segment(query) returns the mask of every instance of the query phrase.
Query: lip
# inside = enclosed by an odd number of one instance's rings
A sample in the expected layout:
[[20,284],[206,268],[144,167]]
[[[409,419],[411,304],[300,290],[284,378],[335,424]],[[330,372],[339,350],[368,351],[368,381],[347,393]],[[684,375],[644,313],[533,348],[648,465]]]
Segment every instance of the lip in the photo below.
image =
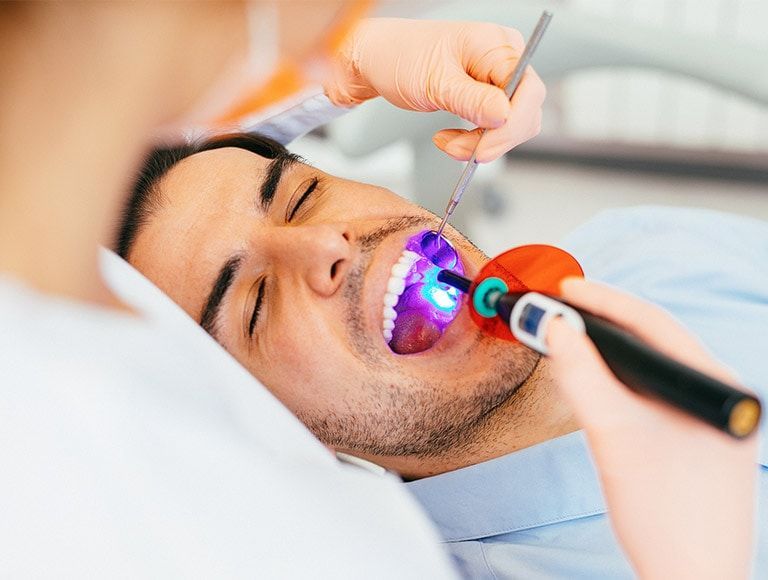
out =
[[[391,274],[391,268],[401,255],[409,238],[421,231],[430,227],[430,223],[395,232],[380,243],[372,255],[368,269],[363,294],[363,306],[367,313],[366,319],[367,331],[378,338],[375,342],[384,354],[394,357],[404,357],[413,358],[434,355],[447,350],[467,334],[461,330],[473,325],[470,318],[465,312],[466,308],[460,308],[455,320],[449,324],[441,336],[430,349],[417,353],[404,355],[394,353],[381,335],[383,301],[387,282]],[[462,249],[454,241],[453,236],[448,235],[462,262],[467,276],[472,277],[476,274],[477,268]]]

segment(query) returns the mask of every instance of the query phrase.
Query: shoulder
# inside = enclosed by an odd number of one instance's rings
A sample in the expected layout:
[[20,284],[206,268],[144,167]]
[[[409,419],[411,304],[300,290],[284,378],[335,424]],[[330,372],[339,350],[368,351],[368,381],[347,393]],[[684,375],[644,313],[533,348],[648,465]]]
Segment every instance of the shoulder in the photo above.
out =
[[605,231],[620,229],[621,226],[630,226],[637,229],[654,230],[663,229],[668,226],[673,226],[691,231],[699,231],[708,229],[714,224],[729,228],[746,228],[756,231],[762,231],[763,235],[768,234],[768,223],[748,216],[695,207],[661,206],[647,205],[608,209],[599,212],[567,237],[576,238],[582,233],[595,228],[600,228]]
[[701,300],[729,301],[740,304],[764,304],[768,297],[768,269],[759,266],[768,263],[768,223],[747,217],[699,209],[650,207],[604,211],[566,237],[563,246],[580,261],[587,277],[617,286],[664,306]]
[[[748,217],[702,209],[648,206],[603,211],[564,238],[564,247],[571,252],[581,261],[587,275],[611,283],[640,283],[640,274],[631,270],[642,268],[642,278],[666,278],[673,275],[677,281],[680,276],[694,271],[699,275],[704,272],[753,273],[755,264],[768,260],[768,223]],[[748,278],[739,282],[758,282],[758,278]]]

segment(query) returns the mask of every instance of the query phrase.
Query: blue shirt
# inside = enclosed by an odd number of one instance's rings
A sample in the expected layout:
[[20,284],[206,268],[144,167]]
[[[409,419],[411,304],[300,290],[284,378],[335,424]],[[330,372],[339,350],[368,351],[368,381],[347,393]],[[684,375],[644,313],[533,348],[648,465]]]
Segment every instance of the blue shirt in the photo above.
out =
[[[408,487],[437,524],[461,572],[472,578],[634,578],[634,573],[611,530],[597,474],[582,432],[576,432],[487,462],[409,483]],[[664,307],[703,341],[716,358],[731,366],[745,383],[768,400],[768,366],[764,341],[768,330],[768,224],[761,221],[704,210],[647,207],[604,212],[571,234],[563,245],[581,262],[587,277],[613,284]],[[764,420],[759,460],[758,541],[755,560],[755,578],[768,578],[768,461]]]

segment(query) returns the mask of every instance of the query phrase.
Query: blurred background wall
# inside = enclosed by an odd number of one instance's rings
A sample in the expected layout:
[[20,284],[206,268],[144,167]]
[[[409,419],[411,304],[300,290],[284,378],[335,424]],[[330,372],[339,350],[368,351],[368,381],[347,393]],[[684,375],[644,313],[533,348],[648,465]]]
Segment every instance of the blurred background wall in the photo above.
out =
[[[549,86],[542,135],[481,170],[456,213],[455,224],[490,254],[520,243],[543,242],[552,243],[602,209],[649,204],[706,207],[768,219],[768,0],[561,0],[546,2],[519,0],[448,1],[383,1],[380,14],[433,18],[489,20],[517,27],[527,37],[543,7],[554,11],[554,19],[533,62]],[[383,185],[440,214],[463,165],[446,158],[431,145],[430,136],[440,128],[460,124],[445,114],[413,115],[376,100],[361,107],[322,130],[302,138],[291,147],[323,169],[351,178]]]

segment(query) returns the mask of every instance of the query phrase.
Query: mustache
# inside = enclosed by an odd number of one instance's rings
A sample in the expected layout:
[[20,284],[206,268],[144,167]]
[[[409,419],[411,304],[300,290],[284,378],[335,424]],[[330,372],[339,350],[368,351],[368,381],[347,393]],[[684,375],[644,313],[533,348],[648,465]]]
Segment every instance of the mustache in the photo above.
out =
[[382,226],[358,238],[358,246],[364,258],[361,262],[365,262],[365,270],[370,264],[370,257],[373,252],[385,239],[394,234],[413,227],[429,227],[433,225],[436,218],[431,218],[424,216],[404,216],[404,217],[387,220]]

